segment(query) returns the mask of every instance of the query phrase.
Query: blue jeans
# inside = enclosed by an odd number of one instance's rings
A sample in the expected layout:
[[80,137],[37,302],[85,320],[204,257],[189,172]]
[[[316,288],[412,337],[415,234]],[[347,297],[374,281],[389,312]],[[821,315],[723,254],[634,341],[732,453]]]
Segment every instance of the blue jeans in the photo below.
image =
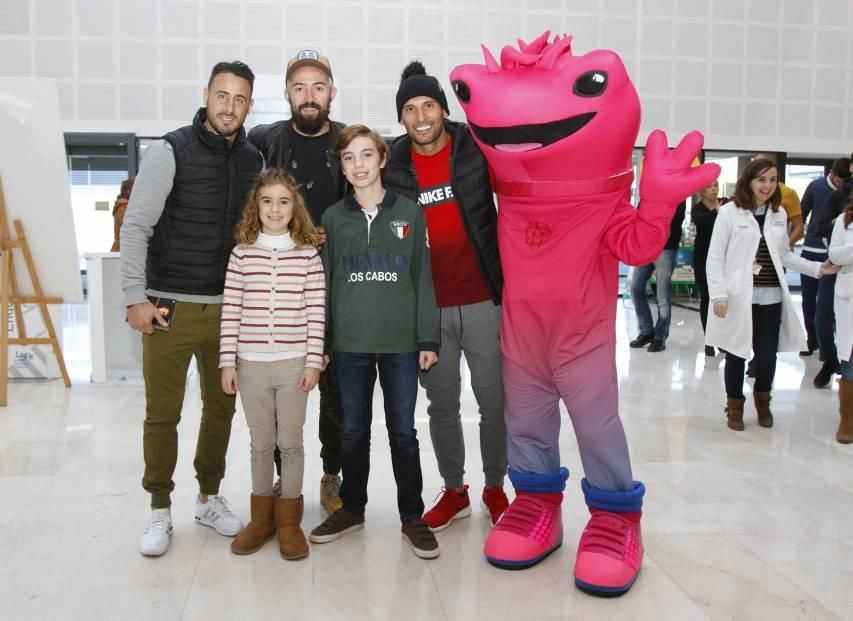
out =
[[[631,288],[631,295],[639,326],[639,335],[652,335],[657,339],[665,341],[668,337],[671,318],[671,278],[676,262],[677,250],[669,250],[665,249],[655,262],[636,267],[634,271]],[[656,277],[656,295],[658,310],[658,318],[653,327],[651,310],[647,300],[646,286],[654,270]]]
[[853,381],[853,351],[851,351],[850,361],[841,361],[841,379],[848,381]]
[[422,517],[424,506],[421,496],[423,484],[417,436],[414,424],[414,414],[418,388],[418,352],[385,354],[334,352],[343,413],[343,432],[341,458],[343,480],[340,493],[344,509],[363,516],[367,502],[367,489],[370,466],[370,448],[373,394],[377,372],[384,396],[386,426],[388,431],[394,477],[397,485],[397,501],[401,522]]

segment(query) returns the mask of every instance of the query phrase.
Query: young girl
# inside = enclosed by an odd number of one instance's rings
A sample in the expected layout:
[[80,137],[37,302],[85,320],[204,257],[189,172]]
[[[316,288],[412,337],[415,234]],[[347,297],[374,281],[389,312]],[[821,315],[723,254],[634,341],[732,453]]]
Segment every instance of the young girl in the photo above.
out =
[[[221,327],[220,360],[222,389],[230,395],[239,391],[250,432],[252,485],[251,521],[230,546],[235,554],[253,554],[277,529],[281,556],[290,561],[308,556],[308,545],[300,525],[303,514],[302,482],[304,466],[303,432],[308,392],[314,388],[324,365],[323,346],[325,323],[325,278],[317,247],[317,234],[295,181],[282,169],[272,168],[259,174],[248,196],[226,276]],[[273,453],[277,444],[282,456],[281,498],[273,498]]]
[[370,462],[370,436],[374,385],[378,374],[384,395],[386,424],[388,431],[402,533],[418,557],[435,559],[440,553],[434,535],[423,520],[422,477],[414,414],[418,385],[418,368],[425,373],[438,360],[438,314],[432,281],[424,212],[418,204],[383,187],[379,175],[387,160],[388,148],[380,136],[362,125],[352,125],[342,131],[335,146],[345,175],[354,192],[326,210],[322,222],[328,237],[322,251],[328,285],[330,328],[344,419],[342,450],[343,481],[340,494],[344,506],[311,532],[313,543],[328,543],[363,527]]
[[841,419],[836,436],[838,442],[844,444],[853,443],[853,196],[844,211],[836,218],[829,248],[829,259],[834,264],[842,267],[835,284],[834,300],[836,321],[836,340],[838,355],[841,360],[841,375],[839,387],[840,415]]
[[777,351],[799,351],[805,348],[805,333],[797,317],[782,266],[819,278],[824,273],[834,273],[838,269],[830,264],[802,259],[791,251],[787,228],[788,220],[784,210],[780,210],[781,196],[775,163],[765,159],[755,159],[747,165],[737,182],[733,201],[721,206],[714,226],[706,265],[709,296],[714,309],[707,322],[706,345],[719,347],[726,352],[725,373],[728,427],[737,431],[744,430],[743,413],[745,399],[743,391],[745,361],[753,344],[755,350],[756,374],[753,395],[759,426],[772,427],[773,419],[769,404],[771,387],[775,373]]

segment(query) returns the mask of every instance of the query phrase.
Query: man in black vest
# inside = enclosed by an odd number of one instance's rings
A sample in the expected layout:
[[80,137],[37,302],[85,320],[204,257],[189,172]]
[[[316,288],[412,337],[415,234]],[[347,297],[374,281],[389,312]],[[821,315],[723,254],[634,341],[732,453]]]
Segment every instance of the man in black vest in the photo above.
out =
[[[287,64],[284,96],[291,108],[291,119],[253,128],[247,138],[264,156],[268,166],[285,168],[299,183],[314,225],[319,225],[325,209],[342,198],[346,191],[346,181],[334,152],[335,144],[344,124],[329,120],[330,106],[336,94],[329,59],[313,50],[300,50]],[[343,421],[335,368],[333,359],[319,378],[320,397],[319,434],[324,473],[320,485],[320,501],[324,509],[331,514],[343,506],[340,497],[341,446]],[[276,468],[281,473],[280,454],[276,448],[275,456]],[[326,238],[321,230],[321,242]]]
[[139,544],[142,555],[161,556],[168,549],[172,528],[170,509],[178,447],[177,427],[182,409],[188,366],[195,356],[203,404],[194,465],[199,486],[195,517],[197,523],[211,527],[224,536],[235,536],[243,526],[218,491],[223,476],[236,398],[222,392],[219,379],[219,338],[222,299],[228,258],[235,243],[234,232],[254,177],[264,167],[260,152],[247,142],[243,123],[252,106],[253,72],[243,62],[215,64],[204,94],[206,106],[199,109],[191,125],[175,130],[149,146],[142,163],[121,231],[121,272],[129,325],[143,334],[143,370],[146,394],[146,414],[143,437],[145,468],[142,487],[151,494],[152,516]]

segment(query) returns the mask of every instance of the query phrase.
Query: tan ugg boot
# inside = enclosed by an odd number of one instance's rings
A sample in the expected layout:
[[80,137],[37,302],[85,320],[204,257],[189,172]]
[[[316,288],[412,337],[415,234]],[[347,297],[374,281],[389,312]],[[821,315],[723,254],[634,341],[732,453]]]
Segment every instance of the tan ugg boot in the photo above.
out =
[[251,495],[251,521],[236,537],[231,544],[231,551],[236,554],[244,555],[251,554],[260,549],[263,545],[276,531],[274,521],[274,498],[270,496],[261,496]]
[[839,385],[839,408],[841,421],[836,436],[837,442],[844,444],[849,444],[853,443],[853,381],[841,379]]
[[727,405],[725,409],[728,421],[727,423],[729,428],[736,431],[743,431],[745,428],[743,421],[743,414],[745,399],[743,398],[733,398],[729,397],[727,400]]
[[771,398],[770,392],[760,392],[753,392],[754,402],[758,417],[758,424],[763,427],[768,428],[773,427],[773,417],[769,405]]
[[309,549],[305,536],[301,528],[301,522],[303,515],[303,495],[297,498],[289,499],[278,498],[275,503],[275,524],[278,529],[278,536],[281,556],[286,560],[295,560],[308,557]]

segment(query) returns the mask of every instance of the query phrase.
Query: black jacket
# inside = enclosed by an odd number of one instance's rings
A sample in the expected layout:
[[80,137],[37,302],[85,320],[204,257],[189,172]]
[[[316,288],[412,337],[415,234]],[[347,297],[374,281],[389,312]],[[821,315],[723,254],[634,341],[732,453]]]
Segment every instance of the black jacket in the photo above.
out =
[[831,238],[833,228],[835,219],[842,213],[848,204],[853,193],[853,177],[849,177],[844,183],[842,187],[830,193],[819,208],[816,208],[812,214],[812,218],[815,222],[815,226],[819,237],[827,239]]
[[[255,126],[248,134],[248,139],[261,153],[266,161],[266,165],[271,167],[286,168],[290,165],[292,136],[294,131],[290,120],[283,120],[271,124]],[[340,163],[334,152],[339,133],[346,127],[343,123],[329,121],[327,160],[336,192],[336,200],[342,199],[347,190],[346,180],[341,172]]]
[[256,176],[262,168],[263,162],[260,153],[246,141],[246,134],[242,128],[233,142],[208,131],[204,126],[207,108],[200,108],[192,124],[166,134],[163,138],[173,149],[176,167],[173,186],[149,244],[146,267],[147,286],[152,289],[194,295],[222,295],[228,259],[235,242],[235,228],[241,216],[247,195]]
[[[501,304],[503,281],[497,238],[497,214],[486,161],[473,139],[466,124],[445,120],[445,127],[451,137],[452,147],[450,162],[451,174],[451,184],[462,222],[475,253],[479,266],[495,304]],[[417,202],[419,190],[415,169],[411,156],[411,141],[408,135],[402,135],[392,141],[390,158],[383,172],[384,186]]]

